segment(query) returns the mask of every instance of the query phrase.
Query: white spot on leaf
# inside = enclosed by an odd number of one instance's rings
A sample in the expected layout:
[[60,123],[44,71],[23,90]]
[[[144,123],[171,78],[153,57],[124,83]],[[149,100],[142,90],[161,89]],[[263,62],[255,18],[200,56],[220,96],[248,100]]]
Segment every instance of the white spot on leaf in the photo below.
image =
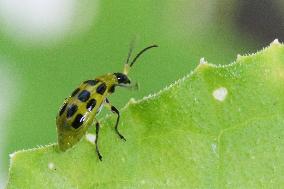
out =
[[207,64],[207,62],[203,56],[200,60],[199,64]]
[[9,155],[10,159],[12,160],[14,158],[15,154],[15,152],[10,154]]
[[217,152],[217,146],[214,142],[213,144],[211,144],[212,151],[216,154]]
[[220,101],[224,101],[228,93],[227,89],[225,87],[221,87],[213,91],[213,96],[216,100]]
[[97,137],[93,134],[88,133],[87,135],[86,133],[86,138],[89,142],[94,143],[95,143],[96,138]]
[[51,170],[55,170],[55,166],[53,162],[49,162],[48,164],[48,168]]
[[272,45],[279,44],[280,44],[279,40],[277,39],[276,39],[271,43]]
[[237,54],[237,60],[239,60],[242,56],[239,54]]

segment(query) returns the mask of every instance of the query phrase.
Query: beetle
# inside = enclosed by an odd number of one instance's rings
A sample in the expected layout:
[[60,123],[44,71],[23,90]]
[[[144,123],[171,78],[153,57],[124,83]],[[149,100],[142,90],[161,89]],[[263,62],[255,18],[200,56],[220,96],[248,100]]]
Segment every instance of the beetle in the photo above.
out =
[[123,73],[119,72],[113,73],[108,73],[104,75],[82,82],[71,94],[68,98],[66,98],[57,115],[56,120],[58,139],[58,143],[60,151],[65,151],[73,146],[80,141],[80,140],[85,134],[88,128],[95,122],[96,128],[96,136],[95,140],[96,150],[99,160],[103,161],[102,160],[102,155],[101,155],[98,147],[98,143],[100,124],[96,118],[96,116],[101,110],[103,106],[107,107],[111,112],[117,115],[116,123],[114,128],[116,133],[122,140],[126,141],[125,137],[119,132],[118,127],[120,117],[120,113],[118,109],[109,102],[108,96],[115,92],[115,89],[117,86],[130,88],[135,87],[131,82],[128,76],[129,71],[139,57],[146,51],[150,49],[159,46],[155,45],[151,45],[143,49],[135,56],[130,63],[130,59],[132,52],[133,48],[131,46],[124,67]]

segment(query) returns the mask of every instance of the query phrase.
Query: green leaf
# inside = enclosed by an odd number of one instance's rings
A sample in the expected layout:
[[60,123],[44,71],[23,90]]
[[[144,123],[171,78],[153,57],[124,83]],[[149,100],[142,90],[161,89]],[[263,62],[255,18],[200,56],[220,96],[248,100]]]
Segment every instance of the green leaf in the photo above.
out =
[[284,60],[284,46],[276,41],[267,48],[253,55],[247,56],[239,56],[236,62],[226,66],[216,66],[203,62],[190,74],[154,95],[150,96],[138,101],[130,100],[129,104],[122,110],[122,118],[119,126],[127,141],[123,142],[115,133],[113,127],[116,116],[109,116],[101,121],[103,127],[100,131],[99,147],[103,157],[103,162],[99,161],[93,144],[85,139],[73,148],[65,152],[59,152],[56,144],[17,152],[12,155],[9,177],[8,188],[105,188],[250,188],[278,188],[284,185]]

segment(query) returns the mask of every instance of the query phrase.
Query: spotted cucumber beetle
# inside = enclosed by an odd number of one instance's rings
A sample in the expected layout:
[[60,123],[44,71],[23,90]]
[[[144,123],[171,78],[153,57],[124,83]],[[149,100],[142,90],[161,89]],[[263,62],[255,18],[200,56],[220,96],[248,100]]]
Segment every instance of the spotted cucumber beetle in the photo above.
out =
[[99,159],[102,160],[102,157],[99,151],[98,144],[98,138],[100,125],[97,119],[96,120],[96,115],[100,112],[102,107],[104,106],[117,115],[115,126],[115,131],[122,140],[126,140],[123,136],[118,130],[118,125],[120,117],[120,114],[117,108],[114,107],[109,101],[107,97],[115,91],[115,87],[119,86],[131,88],[135,86],[131,84],[131,82],[127,75],[130,69],[139,57],[146,51],[154,47],[159,47],[156,45],[152,45],[145,48],[138,53],[130,63],[129,62],[133,48],[131,47],[129,51],[127,59],[125,64],[123,73],[118,72],[116,73],[109,73],[90,80],[87,80],[80,84],[80,86],[74,90],[71,94],[64,102],[57,115],[56,119],[58,138],[59,149],[64,151],[70,148],[78,142],[85,134],[89,126],[94,122],[96,122],[96,140],[95,138],[96,152]]

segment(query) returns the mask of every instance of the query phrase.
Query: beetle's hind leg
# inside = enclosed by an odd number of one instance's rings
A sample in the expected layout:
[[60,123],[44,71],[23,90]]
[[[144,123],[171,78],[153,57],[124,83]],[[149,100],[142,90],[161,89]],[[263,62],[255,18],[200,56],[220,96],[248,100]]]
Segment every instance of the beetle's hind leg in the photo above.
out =
[[106,99],[106,107],[112,111],[112,113],[113,113],[117,114],[117,118],[115,126],[115,131],[122,140],[126,141],[125,137],[120,133],[118,129],[118,125],[120,118],[120,114],[118,110],[118,109],[111,105],[108,99]]
[[100,161],[102,161],[102,156],[99,151],[98,145],[98,141],[99,133],[100,125],[98,121],[96,123],[96,135],[95,142],[96,148],[96,152]]

